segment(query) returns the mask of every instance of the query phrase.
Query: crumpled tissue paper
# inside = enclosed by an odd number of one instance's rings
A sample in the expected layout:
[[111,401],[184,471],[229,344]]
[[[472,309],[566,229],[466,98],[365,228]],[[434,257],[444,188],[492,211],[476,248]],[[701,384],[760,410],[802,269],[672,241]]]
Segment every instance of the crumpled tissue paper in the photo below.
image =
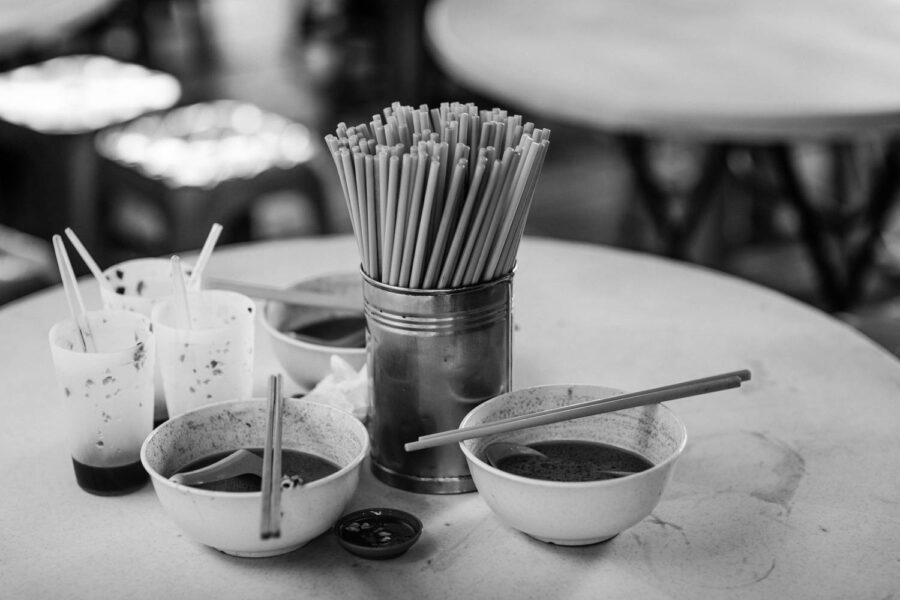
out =
[[331,373],[327,375],[306,395],[305,399],[331,405],[351,413],[361,421],[365,421],[369,405],[367,368],[365,364],[357,373],[351,365],[337,355],[331,355],[330,360]]

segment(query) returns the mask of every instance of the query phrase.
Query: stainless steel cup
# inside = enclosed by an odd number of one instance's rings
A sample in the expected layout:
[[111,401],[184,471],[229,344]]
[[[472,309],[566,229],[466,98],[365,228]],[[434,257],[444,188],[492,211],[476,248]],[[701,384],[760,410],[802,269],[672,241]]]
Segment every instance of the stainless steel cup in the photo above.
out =
[[512,361],[512,274],[487,283],[449,290],[420,290],[395,287],[375,281],[363,274],[363,290],[367,329],[367,355],[371,405],[368,422],[371,441],[372,469],[377,477],[391,486],[415,492],[442,494],[469,492],[475,489],[464,457],[456,444],[412,452],[405,452],[403,445],[424,435],[457,428],[463,417],[477,404],[511,389]]

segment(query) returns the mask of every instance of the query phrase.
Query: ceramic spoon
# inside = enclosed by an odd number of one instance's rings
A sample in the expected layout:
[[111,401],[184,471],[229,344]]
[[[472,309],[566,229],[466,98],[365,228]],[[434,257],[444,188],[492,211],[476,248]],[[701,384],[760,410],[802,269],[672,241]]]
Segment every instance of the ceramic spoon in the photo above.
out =
[[176,474],[170,477],[170,481],[186,485],[196,485],[215,482],[245,474],[262,475],[263,459],[257,455],[245,449],[239,449],[216,462],[195,470]]
[[[487,446],[484,452],[486,457],[491,465],[498,468],[502,461],[514,456],[533,456],[542,457],[547,460],[556,461],[543,453],[529,446],[525,445],[508,442],[496,442]],[[622,477],[633,474],[633,472],[627,471],[608,470],[599,472],[610,477]]]

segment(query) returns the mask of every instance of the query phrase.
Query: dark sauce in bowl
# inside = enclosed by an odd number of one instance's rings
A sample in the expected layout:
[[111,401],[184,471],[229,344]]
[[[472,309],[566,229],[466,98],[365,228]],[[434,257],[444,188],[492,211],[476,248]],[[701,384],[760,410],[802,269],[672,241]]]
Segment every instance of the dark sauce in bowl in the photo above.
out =
[[365,344],[365,335],[366,321],[364,316],[360,315],[335,317],[309,323],[292,329],[288,334],[294,334],[301,338],[312,338],[318,340],[327,345],[352,339],[353,343],[342,343],[341,345],[363,348]]
[[584,441],[547,441],[529,444],[530,447],[543,453],[546,457],[523,455],[510,456],[499,462],[497,468],[515,475],[538,479],[565,482],[581,482],[611,479],[616,477],[603,472],[614,471],[639,472],[650,468],[654,465],[645,458],[633,452],[614,446],[596,442]]
[[[290,449],[282,449],[282,472],[284,477],[306,484],[336,472],[341,468],[336,464],[318,455]],[[214,491],[237,492],[261,492],[261,477],[253,474],[244,474],[238,476],[225,479],[219,481],[192,485],[191,487]],[[190,471],[204,467],[220,460],[231,454],[235,450],[229,450],[208,455],[194,461],[175,472],[180,473]],[[264,452],[263,448],[248,448],[247,450],[262,457]]]

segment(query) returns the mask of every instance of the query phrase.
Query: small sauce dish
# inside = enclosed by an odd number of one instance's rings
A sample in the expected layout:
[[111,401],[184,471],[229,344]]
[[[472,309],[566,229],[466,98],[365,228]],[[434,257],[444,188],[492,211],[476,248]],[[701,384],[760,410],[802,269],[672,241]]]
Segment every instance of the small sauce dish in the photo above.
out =
[[358,556],[369,559],[387,559],[403,555],[419,538],[422,531],[422,524],[418,518],[406,512],[388,508],[370,508],[352,512],[343,516],[334,526],[334,533],[341,545],[348,551]]

